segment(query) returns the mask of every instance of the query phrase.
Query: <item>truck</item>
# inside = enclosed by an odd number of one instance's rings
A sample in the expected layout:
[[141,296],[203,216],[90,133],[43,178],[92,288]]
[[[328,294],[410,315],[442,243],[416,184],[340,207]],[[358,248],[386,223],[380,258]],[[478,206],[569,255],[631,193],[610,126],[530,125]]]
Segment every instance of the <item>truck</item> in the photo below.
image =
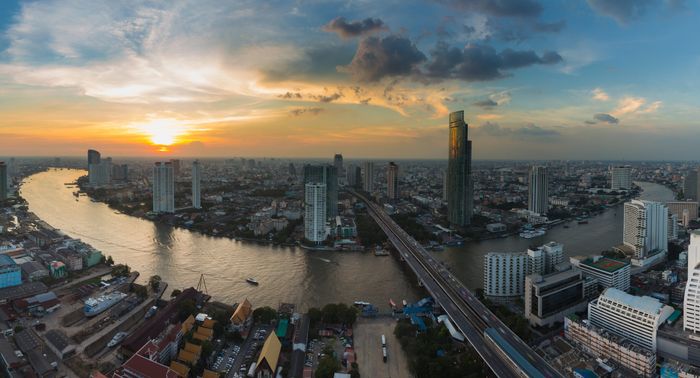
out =
[[386,338],[384,334],[382,334],[381,337],[382,352],[383,358],[383,362],[386,362],[387,360],[387,353]]

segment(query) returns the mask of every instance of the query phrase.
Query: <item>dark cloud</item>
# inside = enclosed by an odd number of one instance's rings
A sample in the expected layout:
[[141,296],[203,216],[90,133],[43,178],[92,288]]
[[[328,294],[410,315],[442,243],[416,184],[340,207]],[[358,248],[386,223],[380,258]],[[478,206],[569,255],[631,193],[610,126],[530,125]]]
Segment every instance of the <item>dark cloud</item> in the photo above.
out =
[[602,15],[610,17],[621,23],[626,23],[639,17],[644,14],[647,8],[655,3],[659,2],[655,0],[588,0],[588,3],[593,10]]
[[294,116],[300,116],[304,114],[315,115],[317,115],[325,110],[323,108],[313,107],[312,107],[310,108],[297,108],[290,111],[290,114]]
[[437,0],[437,2],[447,5],[460,10],[477,12],[494,16],[505,17],[520,17],[525,18],[536,17],[540,15],[542,11],[542,6],[538,1],[532,0]]
[[479,134],[503,137],[510,137],[520,139],[538,140],[539,139],[552,139],[560,136],[560,132],[556,130],[543,128],[531,123],[526,124],[519,128],[503,128],[497,123],[487,122],[475,131]]
[[547,52],[540,57],[533,50],[519,51],[507,49],[499,53],[492,47],[484,45],[471,44],[462,49],[448,46],[445,42],[438,42],[436,46],[431,52],[432,58],[427,67],[427,75],[433,78],[440,79],[455,78],[467,81],[484,81],[497,79],[506,76],[502,71],[515,69],[537,64],[554,64],[562,61],[561,56],[555,52]]
[[387,29],[385,25],[381,19],[369,18],[362,20],[348,22],[344,17],[337,17],[329,22],[329,23],[323,26],[323,30],[336,33],[343,38],[350,38],[369,34]]
[[303,50],[300,58],[284,66],[278,67],[263,72],[265,81],[277,82],[292,79],[302,79],[306,80],[313,79],[334,77],[338,75],[337,67],[348,63],[352,59],[355,52],[354,46],[347,44],[340,45],[326,45],[312,46]]
[[309,96],[310,98],[318,100],[320,102],[328,103],[337,100],[342,97],[343,97],[342,93],[334,93],[330,95],[311,95]]
[[538,32],[549,33],[555,33],[559,32],[565,28],[566,24],[566,20],[562,20],[558,22],[548,23],[538,22],[533,25],[533,30]]
[[295,92],[286,92],[285,94],[279,95],[278,96],[279,98],[288,99],[301,99],[302,97],[301,93]]
[[407,76],[418,72],[418,65],[426,60],[426,56],[420,51],[412,41],[405,37],[394,35],[390,35],[382,38],[374,37],[368,37],[360,41],[356,53],[349,65],[340,67],[341,70],[349,73],[358,80],[366,82],[374,82],[386,77]]
[[359,104],[365,105],[369,104],[369,103],[371,100],[371,98],[365,98],[367,99],[363,99],[359,101],[361,103]]
[[601,122],[611,124],[617,124],[619,123],[619,119],[609,114],[601,113],[597,113],[599,114],[595,114],[593,118],[598,122]]
[[473,103],[473,105],[483,108],[488,109],[498,106],[498,103],[494,101],[491,99],[487,99],[479,101]]

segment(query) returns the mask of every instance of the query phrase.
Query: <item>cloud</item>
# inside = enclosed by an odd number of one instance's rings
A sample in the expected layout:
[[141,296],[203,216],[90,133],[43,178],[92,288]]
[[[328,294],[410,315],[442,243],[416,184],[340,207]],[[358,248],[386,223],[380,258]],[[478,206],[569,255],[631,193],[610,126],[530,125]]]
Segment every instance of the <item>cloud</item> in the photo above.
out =
[[595,114],[593,118],[596,120],[594,121],[601,122],[611,124],[617,124],[619,123],[619,119],[609,114],[603,113],[597,113],[599,114]]
[[339,99],[343,97],[342,93],[334,93],[330,95],[314,95],[308,96],[315,99],[321,102],[327,103],[332,102]]
[[488,99],[483,100],[479,101],[473,103],[473,105],[486,109],[490,109],[497,106],[505,105],[510,103],[512,97],[509,91],[504,91],[491,94]]
[[539,16],[543,10],[542,6],[539,2],[532,0],[499,0],[495,1],[491,0],[436,0],[439,2],[460,10],[481,13],[493,16],[506,17],[516,17],[527,18]]
[[595,88],[595,89],[591,91],[592,97],[594,100],[603,101],[607,101],[609,100],[609,96],[603,89],[599,88]]
[[360,41],[355,55],[350,63],[346,66],[339,67],[340,71],[350,73],[355,79],[365,82],[376,82],[386,77],[407,76],[418,72],[418,65],[426,60],[426,56],[420,51],[412,41],[405,37],[394,35],[383,37],[368,37]]
[[549,33],[557,33],[564,29],[566,25],[566,20],[561,20],[561,21],[549,23],[542,22],[538,22],[533,25],[533,30],[538,32]]
[[662,101],[656,101],[646,106],[644,106],[647,102],[646,98],[628,96],[623,98],[618,102],[618,106],[611,113],[619,117],[624,115],[638,113],[644,114],[656,112],[662,105]]
[[613,18],[619,23],[624,24],[639,17],[644,14],[647,8],[658,1],[652,0],[588,0],[588,4],[593,10],[602,15]]
[[329,23],[323,26],[324,31],[337,33],[341,38],[351,38],[369,34],[383,30],[387,30],[387,28],[382,20],[377,18],[368,18],[361,20],[348,22],[344,17],[337,17],[329,22]]
[[324,109],[322,108],[315,107],[312,107],[308,108],[298,108],[290,110],[290,114],[294,116],[300,116],[304,114],[314,115],[318,115],[320,113],[324,111]]
[[498,104],[494,101],[489,98],[490,99],[487,99],[479,101],[473,103],[473,105],[486,109],[490,109],[497,106]]
[[506,128],[502,127],[497,123],[487,122],[475,130],[477,134],[502,137],[511,137],[517,139],[539,140],[546,139],[553,139],[558,137],[561,135],[559,131],[549,128],[543,128],[532,123],[528,123],[521,127],[517,128]]
[[507,75],[502,71],[516,69],[538,64],[554,64],[562,61],[561,56],[555,52],[545,52],[542,56],[538,56],[534,51],[530,50],[519,51],[507,49],[499,53],[491,46],[475,44],[470,44],[461,50],[455,47],[450,47],[446,42],[439,42],[431,52],[431,59],[427,66],[426,75],[431,78],[442,79],[454,78],[469,81],[487,81],[501,78]]

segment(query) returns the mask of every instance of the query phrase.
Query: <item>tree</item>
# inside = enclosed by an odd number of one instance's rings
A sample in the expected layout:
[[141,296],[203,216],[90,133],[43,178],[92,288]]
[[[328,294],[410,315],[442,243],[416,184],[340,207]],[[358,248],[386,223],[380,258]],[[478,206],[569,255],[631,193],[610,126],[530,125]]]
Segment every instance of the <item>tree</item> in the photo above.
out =
[[150,277],[149,282],[148,280],[149,285],[154,292],[158,290],[161,282],[162,280],[160,276],[158,275],[154,275]]
[[178,317],[180,321],[186,320],[190,315],[194,315],[197,311],[196,305],[194,301],[190,299],[188,300],[184,300],[178,304]]
[[316,324],[322,320],[323,316],[323,314],[321,310],[317,308],[314,307],[309,309],[307,313],[309,317],[311,327],[315,326]]
[[253,318],[256,323],[261,323],[268,324],[277,317],[277,312],[269,306],[263,306],[265,307],[256,308],[253,312]]
[[107,257],[106,262],[105,260],[106,265],[111,266],[115,265],[114,264],[114,261],[111,255]]
[[126,277],[130,275],[130,268],[128,265],[122,264],[118,264],[114,266],[113,267],[111,272],[112,276],[119,277]]
[[333,357],[329,355],[326,355],[320,360],[315,373],[315,378],[332,378],[336,372],[341,370],[341,366],[339,362]]
[[170,297],[173,298],[178,296],[182,293],[181,290],[177,289],[174,289],[171,293]]

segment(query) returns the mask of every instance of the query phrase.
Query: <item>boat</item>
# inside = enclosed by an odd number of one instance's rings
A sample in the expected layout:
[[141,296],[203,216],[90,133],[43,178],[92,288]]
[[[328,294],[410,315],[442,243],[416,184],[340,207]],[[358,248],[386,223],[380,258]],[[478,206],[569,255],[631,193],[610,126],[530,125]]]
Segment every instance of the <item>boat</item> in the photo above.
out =
[[252,277],[248,277],[247,279],[246,277],[246,282],[247,282],[253,285],[257,285],[259,284],[257,280],[256,279]]
[[89,317],[95,316],[101,313],[110,308],[122,300],[127,297],[127,294],[117,291],[115,291],[108,294],[102,295],[98,297],[93,297],[89,298],[85,301],[84,308],[84,316]]
[[110,348],[115,346],[121,342],[128,334],[127,332],[118,332],[107,345]]
[[546,231],[543,229],[537,229],[535,230],[526,230],[520,233],[519,236],[526,239],[531,239],[537,237],[542,236],[546,234]]

